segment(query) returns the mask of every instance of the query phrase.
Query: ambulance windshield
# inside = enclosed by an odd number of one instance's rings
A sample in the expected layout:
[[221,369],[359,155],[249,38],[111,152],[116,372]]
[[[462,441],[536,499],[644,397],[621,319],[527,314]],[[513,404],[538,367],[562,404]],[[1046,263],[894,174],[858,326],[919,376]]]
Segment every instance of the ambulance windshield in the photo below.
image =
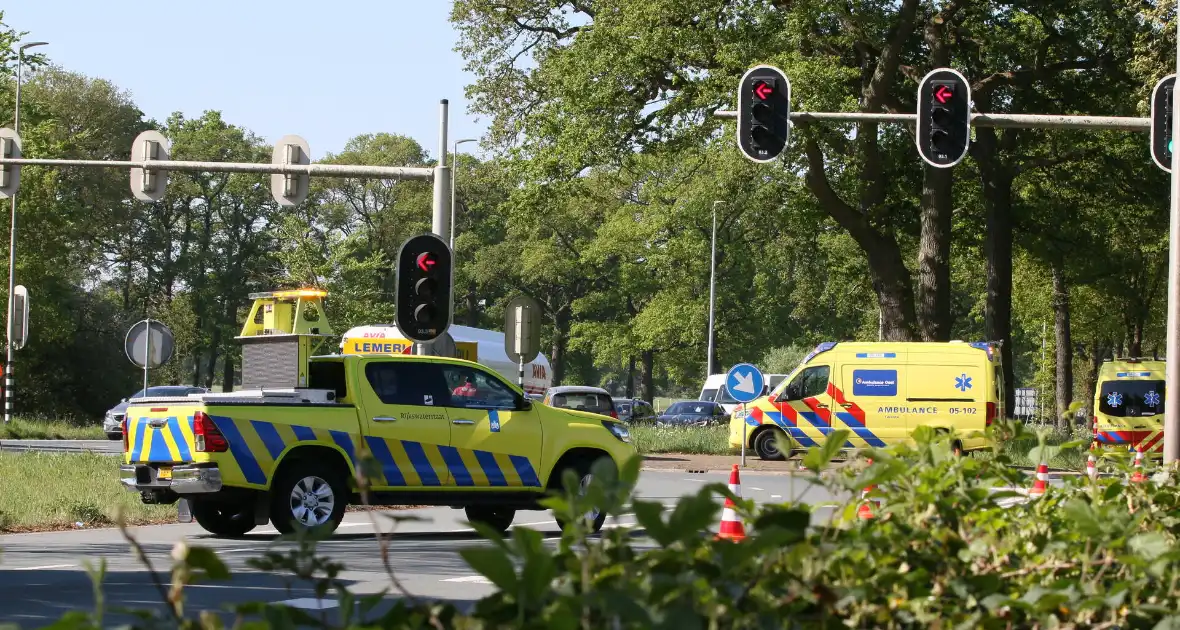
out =
[[1118,417],[1136,417],[1153,416],[1164,412],[1164,381],[1154,380],[1117,380],[1102,383],[1099,394],[1099,411],[1107,416]]

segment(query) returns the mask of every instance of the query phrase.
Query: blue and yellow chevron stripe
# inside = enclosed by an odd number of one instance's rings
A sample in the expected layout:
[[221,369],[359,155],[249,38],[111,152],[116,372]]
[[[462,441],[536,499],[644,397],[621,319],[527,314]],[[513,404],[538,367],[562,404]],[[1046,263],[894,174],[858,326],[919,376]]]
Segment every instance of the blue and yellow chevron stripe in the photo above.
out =
[[[405,440],[366,436],[363,442],[380,466],[381,478],[372,480],[374,488],[439,487],[450,486],[473,487],[540,488],[541,482],[533,462],[523,456]],[[229,444],[229,455],[234,465],[222,457],[215,457],[227,485],[267,486],[276,463],[293,446],[300,443],[314,443],[334,446],[347,455],[355,471],[361,436],[355,433],[303,426],[220,416],[210,416]],[[162,427],[152,427],[148,417],[136,418],[129,426],[130,462],[173,463],[191,461],[189,445],[193,443],[193,417],[182,420],[169,416]]]

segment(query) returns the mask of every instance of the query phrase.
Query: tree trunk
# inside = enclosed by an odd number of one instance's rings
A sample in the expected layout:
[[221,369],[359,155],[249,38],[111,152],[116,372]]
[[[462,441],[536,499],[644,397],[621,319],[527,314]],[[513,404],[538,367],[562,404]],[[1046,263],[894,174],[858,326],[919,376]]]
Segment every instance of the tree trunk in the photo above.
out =
[[877,236],[872,239],[870,246],[861,244],[867,254],[872,285],[877,296],[881,317],[881,338],[885,341],[914,341],[914,299],[909,271],[904,264],[900,249],[892,238]]
[[479,321],[479,311],[478,296],[476,284],[472,281],[469,285],[466,293],[467,313],[468,326],[474,327],[478,327]]
[[1014,362],[1011,336],[1013,231],[1011,212],[1012,186],[1015,174],[1001,163],[996,132],[991,129],[978,129],[973,147],[980,170],[986,213],[986,233],[984,245],[986,265],[985,335],[988,341],[1000,342],[1005,385],[1005,408],[1009,415],[1015,410],[1015,391]]
[[642,399],[649,403],[654,405],[654,352],[650,350],[644,350],[641,355],[642,366],[641,370],[642,388]]
[[222,387],[224,392],[230,392],[234,391],[234,387],[236,372],[236,362],[232,352],[227,351],[224,359],[223,366]]
[[1065,274],[1060,263],[1052,266],[1052,280],[1053,288],[1052,303],[1055,316],[1057,424],[1059,428],[1066,428],[1074,422],[1068,415],[1073,393],[1073,349],[1071,340],[1069,291]]
[[1142,349],[1143,335],[1145,323],[1137,316],[1132,324],[1129,334],[1129,340],[1128,356],[1133,357],[1142,357]]
[[561,386],[565,372],[564,362],[570,324],[570,315],[567,306],[562,306],[553,313],[554,331],[552,345],[551,365],[553,374],[552,386]]
[[636,360],[634,354],[629,356],[628,363],[627,376],[625,392],[625,397],[633,400],[635,392],[635,386],[634,388],[635,378]]
[[919,275],[917,313],[922,340],[930,342],[943,342],[951,340],[951,283],[950,252],[953,212],[952,195],[953,173],[951,169],[936,168],[926,165],[924,169],[924,183],[921,202],[921,232],[918,263]]

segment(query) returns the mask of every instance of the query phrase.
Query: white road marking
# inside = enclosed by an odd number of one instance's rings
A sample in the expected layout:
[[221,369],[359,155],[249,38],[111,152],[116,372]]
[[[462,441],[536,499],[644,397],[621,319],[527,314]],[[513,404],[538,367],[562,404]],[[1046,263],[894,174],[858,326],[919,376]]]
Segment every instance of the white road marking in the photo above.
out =
[[339,604],[335,601],[320,600],[315,598],[299,598],[295,599],[277,602],[276,605],[284,605],[290,607],[311,610],[323,610],[337,607]]
[[[365,522],[342,522],[337,528],[353,527],[357,527],[369,525],[373,523]],[[250,532],[254,534],[280,534],[275,528],[264,528],[262,529],[255,529]]]
[[19,567],[6,569],[0,566],[0,570],[32,571],[33,570],[44,570],[68,568],[74,568],[78,566],[74,564],[59,564],[55,565],[46,565],[27,567]]
[[783,495],[773,494],[769,496],[771,497],[769,498],[776,499],[781,499]]
[[707,479],[685,478],[681,480],[699,483],[708,483],[711,482]]
[[475,575],[471,576],[466,576],[440,580],[443,582],[462,583],[472,583],[491,584],[492,582],[482,575]]
[[760,491],[764,491],[764,489],[757,487],[750,487],[751,490]]

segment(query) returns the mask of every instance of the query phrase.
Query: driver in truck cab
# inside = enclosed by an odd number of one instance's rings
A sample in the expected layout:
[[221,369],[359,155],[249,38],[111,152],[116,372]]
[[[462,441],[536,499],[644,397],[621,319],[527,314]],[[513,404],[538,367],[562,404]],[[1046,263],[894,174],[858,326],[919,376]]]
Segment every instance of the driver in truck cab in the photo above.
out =
[[[322,527],[333,532],[342,520],[346,506],[360,500],[354,482],[361,457],[372,457],[379,472],[368,479],[370,505],[435,505],[465,509],[467,518],[504,532],[519,510],[545,510],[537,501],[560,487],[566,470],[583,484],[589,481],[594,463],[604,461],[618,469],[637,454],[626,425],[611,417],[535,404],[522,390],[490,368],[457,358],[410,355],[334,355],[309,358],[307,387],[195,395],[183,398],[136,398],[125,413],[121,482],[148,503],[176,503],[181,522],[194,521],[216,536],[239,536],[269,521],[279,532],[289,533],[300,527]],[[586,515],[593,531],[601,530],[606,514],[597,510]],[[476,381],[480,383],[478,400],[461,394]],[[449,384],[464,382],[456,391]]]

